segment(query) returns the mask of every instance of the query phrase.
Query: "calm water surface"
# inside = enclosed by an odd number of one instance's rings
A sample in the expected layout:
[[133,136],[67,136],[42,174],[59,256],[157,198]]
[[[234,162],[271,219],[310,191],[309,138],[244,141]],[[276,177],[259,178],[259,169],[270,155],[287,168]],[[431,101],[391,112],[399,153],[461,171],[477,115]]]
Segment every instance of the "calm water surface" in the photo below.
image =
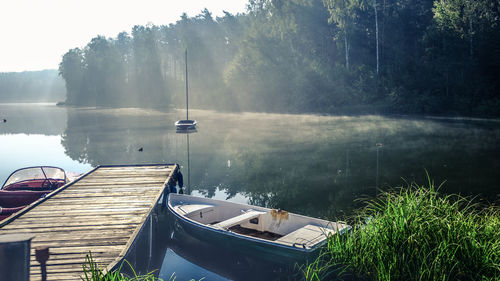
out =
[[[356,198],[375,195],[378,188],[396,187],[412,181],[426,184],[426,170],[437,184],[446,181],[441,191],[475,195],[488,202],[498,201],[498,172],[500,168],[500,122],[493,120],[406,118],[375,116],[325,116],[246,113],[238,114],[193,110],[190,117],[197,119],[199,123],[198,132],[193,134],[176,134],[174,124],[175,120],[183,118],[184,112],[167,113],[153,110],[128,109],[61,108],[48,104],[0,104],[0,121],[5,118],[7,123],[0,122],[0,179],[2,183],[13,170],[30,165],[55,165],[70,171],[83,173],[100,164],[180,163],[187,191],[195,195],[284,209],[294,212],[317,217],[342,218],[360,205]],[[246,273],[232,276],[227,271],[227,262],[211,264],[209,270],[200,262],[182,253],[186,250],[173,241],[159,262],[164,276],[176,272],[176,276],[211,276],[209,280],[241,279]],[[248,261],[242,261],[242,268],[248,268]],[[175,272],[167,266],[176,263]],[[229,268],[238,268],[238,258],[237,262]]]

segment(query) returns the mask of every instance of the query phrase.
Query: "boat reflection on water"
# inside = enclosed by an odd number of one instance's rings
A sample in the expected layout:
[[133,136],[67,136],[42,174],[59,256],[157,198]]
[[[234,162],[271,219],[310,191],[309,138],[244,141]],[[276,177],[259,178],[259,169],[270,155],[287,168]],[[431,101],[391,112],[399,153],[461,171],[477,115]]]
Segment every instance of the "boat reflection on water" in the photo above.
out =
[[189,134],[196,133],[198,132],[197,128],[182,128],[176,127],[176,133],[179,134]]
[[210,271],[189,261],[177,254],[172,249],[168,248],[162,265],[162,269],[159,274],[159,278],[165,280],[173,280],[174,278],[177,280],[220,280],[231,280],[216,274]]
[[192,129],[182,130],[177,130],[176,133],[179,134],[185,134],[186,136],[186,140],[187,164],[187,185],[185,189],[186,189],[187,194],[190,194],[191,190],[190,187],[190,174],[191,176],[190,167],[190,147],[189,149],[190,141],[190,134],[195,133],[197,132],[196,128]]
[[[214,246],[199,240],[182,231],[178,231],[171,225],[168,245],[161,268],[159,273],[159,277],[165,280],[171,280],[172,274],[178,280],[199,280],[203,278],[203,280],[300,280],[301,278],[295,265],[287,265],[280,263],[275,263],[258,259],[253,256],[246,256],[232,250]],[[168,219],[172,224],[174,221],[172,215],[168,215]]]

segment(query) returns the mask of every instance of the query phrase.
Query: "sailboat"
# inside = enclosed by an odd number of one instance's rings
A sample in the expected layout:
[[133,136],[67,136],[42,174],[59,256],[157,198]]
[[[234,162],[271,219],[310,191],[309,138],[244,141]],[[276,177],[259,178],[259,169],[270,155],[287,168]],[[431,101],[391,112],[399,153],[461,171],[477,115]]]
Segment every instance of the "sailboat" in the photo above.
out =
[[179,131],[185,131],[196,130],[196,126],[197,122],[196,120],[190,120],[189,118],[188,103],[188,78],[187,57],[187,50],[186,48],[185,55],[185,63],[186,69],[185,67],[186,74],[185,78],[186,84],[186,119],[182,120],[179,120],[175,122],[176,130]]

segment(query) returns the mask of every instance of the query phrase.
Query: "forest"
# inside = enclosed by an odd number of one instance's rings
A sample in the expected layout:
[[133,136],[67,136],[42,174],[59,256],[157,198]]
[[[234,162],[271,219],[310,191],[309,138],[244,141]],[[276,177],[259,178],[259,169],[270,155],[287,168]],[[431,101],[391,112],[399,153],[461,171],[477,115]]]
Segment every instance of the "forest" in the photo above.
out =
[[0,73],[0,102],[59,102],[65,99],[66,92],[64,80],[59,76],[57,70],[44,70],[42,71],[8,72],[4,72]]
[[69,50],[63,57],[58,71],[66,83],[66,104],[78,106],[185,108],[185,70],[184,53],[188,52],[189,107],[230,111],[245,111],[330,114],[429,114],[455,116],[499,116],[500,109],[500,0],[249,0],[246,13],[235,15],[225,12],[224,16],[214,18],[207,8],[193,18],[183,14],[178,21],[167,26],[146,25],[133,27],[132,31],[119,33],[115,38],[95,37],[86,46]]

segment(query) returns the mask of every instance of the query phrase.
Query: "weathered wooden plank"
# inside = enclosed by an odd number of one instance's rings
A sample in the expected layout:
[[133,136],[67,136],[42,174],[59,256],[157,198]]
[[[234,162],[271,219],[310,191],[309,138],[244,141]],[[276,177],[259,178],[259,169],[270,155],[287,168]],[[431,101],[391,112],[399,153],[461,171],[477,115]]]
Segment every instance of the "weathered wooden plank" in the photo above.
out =
[[[82,246],[90,247],[99,246],[124,246],[128,240],[128,237],[125,238],[109,240],[95,239],[89,239],[69,240],[63,240],[49,241],[45,241],[39,244],[39,245],[47,247],[55,247],[59,246],[63,244],[68,247],[75,246],[75,247]],[[35,245],[37,244],[32,244]]]
[[[47,262],[47,266],[48,266],[54,269],[58,268],[61,269],[65,267],[69,269],[74,272],[82,270],[82,266],[85,262],[85,258],[81,259],[82,258],[74,258],[76,259],[57,260],[49,259]],[[103,263],[109,263],[115,259],[114,257],[93,257],[94,261],[100,264]],[[34,261],[35,262],[31,263],[31,268],[35,271],[40,268],[39,264],[34,260]]]
[[159,178],[135,177],[137,178],[121,179],[106,178],[104,179],[89,179],[84,182],[74,186],[74,189],[77,189],[78,187],[95,185],[98,186],[115,186],[115,184],[125,185],[138,186],[138,184],[144,185],[148,185],[162,183],[162,180]]
[[[68,211],[64,211],[60,212],[60,215],[65,216],[87,216],[91,214],[106,217],[109,215],[127,215],[134,216],[144,214],[145,211],[147,211],[147,208],[139,208],[141,209],[133,210],[114,210],[104,211],[86,212],[82,212],[78,210]],[[49,214],[37,213],[33,213],[28,216],[29,218],[42,217],[58,217],[57,215],[53,213]]]
[[[113,228],[109,227],[105,227],[93,228],[90,230],[81,228],[76,230],[72,228],[61,229],[55,228],[49,231],[42,231],[38,229],[33,231],[25,229],[16,229],[13,231],[7,231],[3,233],[8,234],[32,234],[37,236],[33,240],[33,244],[43,238],[47,235],[52,235],[52,241],[63,240],[66,238],[65,234],[69,234],[73,235],[73,240],[84,239],[82,238],[93,237],[97,239],[104,236],[115,235],[126,235],[132,233],[136,226],[132,225],[125,228],[121,228],[114,226]],[[99,233],[95,232],[99,231]]]
[[[135,229],[135,225],[129,225],[128,227],[110,226],[101,226],[93,228],[88,229],[81,228],[77,229],[71,228],[55,228],[48,232],[40,232],[36,231],[28,232],[37,235],[33,241],[38,241],[38,235],[43,238],[44,233],[49,233],[53,235],[57,235],[57,237],[53,237],[53,240],[58,240],[60,236],[64,238],[65,233],[72,234],[76,237],[73,238],[74,240],[84,238],[88,236],[98,238],[103,236],[107,236],[109,234],[121,234],[121,235],[129,233]],[[23,233],[22,231],[16,230],[15,233]]]
[[[74,274],[77,276],[82,273],[83,273],[82,264],[83,263],[77,264],[79,263],[68,263],[70,264],[51,265],[53,266],[48,265],[47,268],[47,272],[48,280],[53,280],[52,276],[59,273]],[[30,269],[30,273],[39,274],[39,270],[35,266],[32,271]],[[67,279],[70,280],[82,280],[77,277],[79,279]]]
[[142,166],[132,165],[127,167],[125,166],[119,167],[115,166],[111,166],[105,167],[107,166],[101,166],[96,174],[110,172],[118,172],[123,171],[127,172],[146,171],[158,171],[171,170],[174,168],[170,165],[166,165],[160,166],[162,165],[156,166]]
[[[150,196],[155,195],[153,192],[144,194],[144,193],[140,194],[134,193],[136,194],[121,193],[117,192],[114,194],[92,194],[92,198],[97,202],[98,202],[102,199],[103,200],[108,200],[111,202],[115,202],[119,201],[122,197],[121,198],[122,195],[125,201],[128,198],[139,201],[144,201]],[[59,196],[55,202],[58,202],[65,199],[66,198],[75,200],[87,198],[87,197],[82,196],[82,194],[75,195],[71,195],[67,194],[70,196]],[[148,196],[145,198],[143,197]],[[113,201],[110,200],[115,200]]]
[[151,196],[155,195],[158,191],[153,190],[145,191],[138,190],[132,191],[124,191],[120,192],[119,190],[108,190],[110,191],[101,190],[103,191],[95,192],[72,191],[68,191],[67,195],[68,194],[75,196],[73,195],[78,195],[81,197],[87,196],[91,196],[95,198],[98,197],[106,197],[113,196],[118,197],[122,195],[127,196]]
[[[48,280],[54,280],[53,275],[64,273],[67,275],[72,274],[78,275],[82,273],[83,273],[82,263],[70,263],[68,264],[64,264],[48,266],[47,268],[47,272]],[[40,274],[39,272],[39,268],[35,267],[29,271],[35,274]],[[76,279],[77,280],[82,280],[78,277],[77,278],[79,279]],[[67,279],[70,280],[75,280],[73,279]]]
[[119,173],[121,172],[99,173],[91,173],[93,174],[87,176],[88,180],[92,181],[94,180],[98,180],[103,181],[107,179],[120,180],[125,180],[137,178],[150,179],[157,179],[162,177],[166,177],[170,174],[170,170],[169,172],[125,172]]
[[[5,231],[4,234],[25,233],[36,235],[34,242],[35,241],[41,241],[41,238],[48,237],[52,240],[56,239],[53,235],[57,234],[57,239],[61,239],[65,237],[64,235],[67,233],[71,234],[70,238],[75,239],[75,237],[86,237],[87,235],[91,235],[91,237],[100,238],[107,235],[108,231],[115,235],[121,235],[136,228],[136,224],[129,224],[125,225],[121,225],[101,225],[90,228],[89,225],[79,226],[74,226],[70,227],[64,226],[51,228],[47,227],[43,227],[28,229],[10,229]],[[97,231],[102,231],[99,233],[94,233]]]
[[[79,260],[81,264],[82,263],[84,262],[86,257],[88,253],[84,253],[62,254],[57,254],[50,252],[50,256],[49,260],[55,261],[74,260]],[[96,257],[92,257],[97,261],[101,259],[113,259],[116,257],[111,253],[101,253]],[[31,265],[39,265],[34,254],[30,256]]]
[[[103,226],[110,225],[108,226],[121,225],[137,225],[143,219],[140,217],[130,217],[128,216],[118,217],[113,220],[99,220],[98,217],[91,220],[86,220],[87,216],[77,216],[74,221],[62,220],[58,221],[57,223],[51,224],[52,222],[50,219],[55,217],[46,217],[25,219],[21,222],[12,227],[5,230],[5,231],[18,229],[33,228],[33,230],[46,227],[51,228],[66,227],[70,228],[72,227]],[[33,227],[29,226],[33,223]]]
[[89,176],[87,180],[92,181],[97,181],[97,180],[102,182],[107,180],[110,179],[118,181],[118,182],[123,181],[135,180],[135,179],[139,178],[147,180],[161,179],[159,178],[168,176],[167,173],[163,174],[163,173],[150,174],[136,173],[134,174],[128,173],[127,174],[123,173],[121,174],[99,174],[101,175],[95,174]]
[[[65,256],[57,255],[50,255],[49,260],[52,265],[56,264],[73,263],[79,263],[81,266],[86,260],[86,255],[79,255],[74,254],[70,255],[63,255]],[[103,262],[107,262],[108,263],[117,258],[113,255],[107,255],[105,256],[96,256],[98,257],[93,256],[93,260],[99,263]],[[39,267],[40,264],[36,261],[36,257],[31,255],[30,264],[33,267]]]
[[[71,247],[63,245],[61,245],[58,247],[50,248],[50,253],[59,254],[70,254],[83,253],[88,254],[90,250],[91,251],[93,256],[97,256],[101,253],[111,253],[120,251],[124,247],[120,246],[98,246],[90,248],[89,247],[81,246],[71,246]],[[34,254],[34,250],[33,248],[32,254]]]
[[[21,228],[31,227],[32,226],[36,228],[36,223],[42,223],[46,226],[50,227],[54,226],[55,227],[60,224],[69,225],[76,225],[84,223],[92,223],[92,225],[107,224],[113,224],[113,222],[120,223],[136,223],[142,220],[142,218],[138,216],[133,216],[128,213],[126,214],[108,215],[104,221],[103,216],[95,215],[87,215],[77,216],[70,218],[62,218],[55,223],[53,217],[49,216],[35,217],[24,217],[19,219],[16,224],[9,227],[8,229]],[[52,223],[48,225],[47,223]]]
[[120,192],[129,191],[137,192],[146,191],[153,191],[157,192],[158,190],[163,189],[160,182],[155,185],[143,185],[139,186],[135,185],[130,185],[112,186],[110,185],[106,186],[102,185],[96,186],[98,185],[86,186],[80,186],[77,188],[67,190],[68,193],[73,192],[86,193],[99,191],[97,192],[113,192],[122,191]]
[[46,222],[51,222],[48,217],[44,220],[35,220],[25,221],[21,224],[17,224],[14,226],[8,229],[8,231],[15,231],[19,229],[24,229],[29,228],[35,231],[48,231],[54,228],[65,228],[74,230],[83,229],[95,226],[96,227],[111,227],[109,228],[118,227],[116,228],[122,227],[135,226],[142,218],[130,218],[129,220],[125,220],[121,221],[115,220],[106,221],[96,220],[91,221],[87,220],[72,221],[52,223],[48,226]]
[[90,199],[84,198],[80,199],[76,198],[71,198],[67,200],[56,200],[52,201],[51,206],[62,206],[60,207],[79,205],[113,205],[122,204],[126,202],[130,205],[150,205],[154,202],[149,202],[144,200],[140,200],[140,197],[134,196],[136,197],[129,197],[130,199],[125,201],[120,198],[115,198],[105,197],[101,199],[103,197]]
[[132,203],[139,202],[148,202],[137,195],[131,195],[127,196],[123,195],[119,197],[107,196],[99,196],[99,198],[92,197],[78,196],[59,196],[52,198],[51,205],[63,203],[73,203],[77,204],[94,203],[109,203],[128,202]]
[[163,188],[160,183],[153,183],[145,184],[140,186],[128,183],[126,183],[120,186],[107,185],[103,184],[104,185],[99,185],[87,186],[86,188],[82,186],[75,188],[66,190],[67,193],[82,193],[103,192],[112,192],[123,191],[121,192],[128,191],[136,192],[147,191],[157,191]]
[[[120,209],[125,210],[129,209],[146,208],[154,205],[154,203],[145,201],[137,203],[132,204],[128,204],[125,202],[117,202],[113,204],[106,203],[102,204],[97,199],[95,204],[90,204],[89,202],[85,202],[85,204],[79,204],[80,211],[95,210],[113,210]],[[59,211],[73,210],[76,204],[67,203],[69,204],[63,204],[59,204],[54,206],[53,204],[41,206],[38,209],[39,212],[58,210]]]
[[139,185],[138,183],[130,182],[124,182],[115,184],[115,185],[107,183],[108,184],[102,184],[91,182],[86,183],[67,190],[68,191],[90,191],[94,189],[101,190],[107,190],[105,191],[116,189],[114,190],[130,189],[134,191],[138,190],[147,189],[152,189],[157,190],[164,187],[161,186],[162,182],[158,181],[149,181]]
[[150,206],[155,204],[157,202],[152,202],[152,199],[148,196],[138,195],[134,197],[128,197],[132,199],[130,201],[118,200],[119,199],[112,200],[108,197],[107,199],[101,200],[101,197],[97,198],[96,197],[90,198],[83,198],[80,200],[75,200],[74,198],[69,201],[63,200],[55,200],[48,205],[39,206],[38,210],[43,211],[44,208],[49,208],[53,206],[62,206],[60,207],[69,206],[83,206],[87,207],[96,206],[112,206],[133,205],[146,205]]
[[167,173],[166,176],[168,176],[168,174],[172,169],[169,167],[160,167],[157,169],[153,169],[147,168],[145,169],[137,168],[137,166],[133,167],[133,169],[120,169],[115,167],[112,169],[108,169],[104,168],[101,166],[99,170],[94,173],[91,174],[93,175],[108,174],[119,174],[123,173],[128,174],[139,173],[143,174],[144,173],[156,173],[154,174],[163,173]]
[[[144,208],[148,208],[155,204],[148,202],[143,202],[127,204],[123,202],[111,204],[107,203],[102,203],[90,204],[87,202],[84,204],[80,204],[80,206],[86,206],[80,211],[105,209],[111,209],[115,210],[118,209],[122,210],[131,209]],[[71,210],[74,208],[74,204],[60,204],[56,205],[45,206],[38,211],[46,211],[46,212]]]
[[[55,281],[78,280],[82,280],[79,276],[84,272],[80,272],[76,273],[75,272],[69,273],[61,273],[50,271],[48,271],[47,274],[51,278],[48,280]],[[41,277],[40,272],[34,272],[36,273],[31,273],[31,276],[34,276],[29,279],[32,281],[37,281],[41,280]]]

